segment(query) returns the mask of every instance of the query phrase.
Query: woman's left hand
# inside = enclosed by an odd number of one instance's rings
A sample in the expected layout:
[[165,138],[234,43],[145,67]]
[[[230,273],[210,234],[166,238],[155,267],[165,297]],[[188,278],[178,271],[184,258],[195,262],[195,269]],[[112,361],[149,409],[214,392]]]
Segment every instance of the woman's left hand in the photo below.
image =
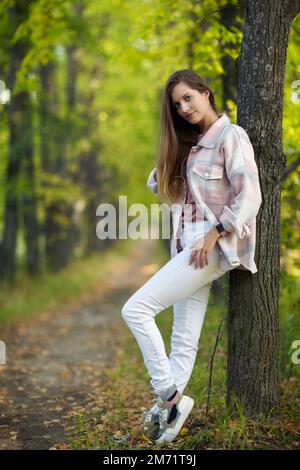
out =
[[194,249],[190,257],[189,264],[195,263],[195,268],[199,267],[202,268],[206,265],[208,265],[208,255],[213,249],[217,240],[220,236],[217,230],[213,227],[207,234],[207,235],[203,237],[199,240],[194,243],[193,247]]

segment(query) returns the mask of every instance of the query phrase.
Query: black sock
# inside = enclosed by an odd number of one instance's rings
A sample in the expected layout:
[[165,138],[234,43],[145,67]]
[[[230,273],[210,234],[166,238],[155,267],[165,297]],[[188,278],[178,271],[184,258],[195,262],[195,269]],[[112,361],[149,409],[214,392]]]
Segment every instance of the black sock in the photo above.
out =
[[169,425],[175,418],[176,420],[178,412],[177,406],[175,403],[171,408],[167,421]]

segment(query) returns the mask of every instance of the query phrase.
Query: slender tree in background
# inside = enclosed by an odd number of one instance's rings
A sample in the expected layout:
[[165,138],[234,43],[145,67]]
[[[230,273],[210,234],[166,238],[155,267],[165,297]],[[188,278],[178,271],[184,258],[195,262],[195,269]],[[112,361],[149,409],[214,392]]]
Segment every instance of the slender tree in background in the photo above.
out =
[[65,265],[66,254],[63,242],[65,230],[65,219],[67,216],[64,210],[66,203],[61,197],[63,185],[62,181],[65,174],[64,147],[63,127],[59,114],[58,91],[56,71],[57,69],[56,64],[52,61],[50,61],[40,68],[40,80],[41,84],[40,97],[40,125],[41,157],[43,176],[43,196],[45,216],[44,224],[45,244],[45,251],[47,263],[51,269],[56,270]]
[[[35,180],[33,158],[33,142],[32,113],[29,92],[25,90],[15,90],[17,72],[29,46],[25,39],[21,39],[11,44],[9,51],[9,65],[7,82],[9,88],[12,92],[11,99],[7,107],[8,111],[9,140],[8,147],[8,159],[6,175],[6,191],[4,215],[4,227],[1,248],[1,266],[0,279],[14,280],[16,268],[16,242],[22,214],[23,216],[26,251],[26,259],[28,271],[32,274],[38,273],[39,258],[38,241],[38,228],[36,212]],[[28,14],[28,4],[17,0],[9,10],[9,15],[12,37],[16,29]]]
[[[78,77],[78,68],[76,58],[77,48],[74,44],[66,48],[66,57],[64,63],[66,71],[66,86],[61,88],[58,77],[59,69],[58,63],[51,60],[40,68],[40,81],[41,85],[40,102],[40,121],[41,155],[43,173],[44,203],[45,217],[44,221],[45,251],[48,268],[57,270],[67,265],[72,256],[75,245],[79,238],[79,231],[73,220],[74,210],[74,198],[68,196],[68,188],[72,185],[71,181],[72,177],[70,170],[74,148],[73,143],[75,139],[76,105],[76,89]],[[65,107],[59,98],[61,94],[65,96]],[[80,14],[82,11],[76,11],[75,15]],[[65,194],[62,192],[65,187]]]
[[36,275],[40,272],[39,259],[39,229],[37,217],[36,179],[34,160],[34,129],[33,125],[34,113],[31,104],[30,93],[24,90],[21,94],[22,110],[23,108],[22,119],[22,128],[20,128],[20,139],[23,143],[21,150],[22,154],[22,171],[24,184],[21,193],[21,210],[23,218],[23,227],[26,250],[26,256],[27,272],[32,275]]
[[237,123],[246,129],[252,142],[259,170],[263,202],[257,217],[257,234],[256,257],[258,271],[255,275],[237,270],[231,271],[229,279],[228,340],[228,375],[227,398],[229,404],[235,409],[235,397],[240,398],[247,416],[254,416],[260,413],[267,413],[279,404],[279,334],[278,317],[280,277],[280,208],[281,193],[280,182],[285,163],[285,158],[282,148],[282,126],[283,98],[286,58],[291,22],[300,9],[300,2],[293,0],[250,0],[245,3],[245,17],[242,46],[238,64],[238,112]]
[[[75,42],[66,48],[66,87],[65,91],[66,99],[65,122],[65,128],[68,131],[61,134],[57,148],[57,172],[63,178],[67,176],[71,184],[76,182],[76,175],[74,179],[74,171],[71,171],[74,151],[74,143],[78,136],[77,132],[78,128],[77,123],[77,109],[79,100],[78,93],[78,81],[81,73],[80,66],[78,41],[80,36],[79,26],[74,30],[78,33]],[[57,239],[57,243],[58,251],[63,253],[62,265],[69,263],[72,258],[74,250],[80,239],[80,227],[75,215],[76,208],[75,199],[64,202],[63,207],[65,222],[65,227],[61,230],[61,234]],[[71,6],[71,11],[70,16],[75,22],[80,20],[83,14],[84,6],[82,2],[75,2]],[[75,165],[78,172],[78,165]]]

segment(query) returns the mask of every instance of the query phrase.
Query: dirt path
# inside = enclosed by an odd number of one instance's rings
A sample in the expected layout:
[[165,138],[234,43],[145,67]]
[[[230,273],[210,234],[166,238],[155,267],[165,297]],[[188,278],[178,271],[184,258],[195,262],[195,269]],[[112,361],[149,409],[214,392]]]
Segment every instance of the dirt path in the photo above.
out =
[[96,293],[84,304],[76,308],[67,308],[62,311],[55,312],[13,327],[1,339],[5,340],[7,351],[7,364],[0,366],[0,449],[48,449],[66,441],[67,424],[73,422],[78,411],[82,410],[99,411],[99,393],[96,386],[103,383],[103,372],[114,360],[124,322],[121,316],[121,307],[133,291],[146,281],[157,267],[153,265],[153,253],[155,241],[141,240],[135,244],[135,250],[132,256],[120,261],[118,272],[108,272]]

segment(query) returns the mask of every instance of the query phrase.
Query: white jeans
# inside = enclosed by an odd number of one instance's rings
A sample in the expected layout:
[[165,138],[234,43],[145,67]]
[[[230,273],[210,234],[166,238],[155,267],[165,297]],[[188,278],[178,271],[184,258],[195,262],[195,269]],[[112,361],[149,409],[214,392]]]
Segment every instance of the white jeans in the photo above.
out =
[[[200,335],[207,307],[212,282],[224,274],[219,267],[219,250],[217,242],[208,257],[208,265],[196,269],[194,264],[189,264],[189,260],[192,250],[187,247],[188,241],[200,238],[186,228],[181,241],[183,250],[171,259],[128,299],[122,309],[122,316],[135,337],[141,350],[145,365],[151,378],[150,382],[155,393],[158,394],[167,389],[175,383],[181,393],[186,386],[192,373],[196,357]],[[172,305],[174,315],[171,340],[171,353],[168,359],[163,340],[155,321],[155,315]]]

